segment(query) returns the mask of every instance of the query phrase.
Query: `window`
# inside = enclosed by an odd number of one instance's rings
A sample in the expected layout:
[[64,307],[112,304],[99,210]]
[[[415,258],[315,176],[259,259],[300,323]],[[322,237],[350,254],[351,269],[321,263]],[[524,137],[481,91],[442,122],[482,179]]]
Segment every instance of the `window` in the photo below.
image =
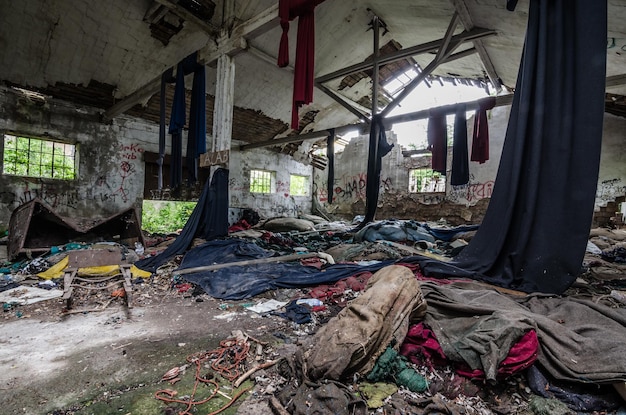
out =
[[309,196],[309,176],[294,175],[290,175],[290,194],[294,196]]
[[272,181],[274,173],[270,171],[258,170],[250,170],[250,193],[272,193]]
[[11,175],[68,180],[76,179],[76,145],[68,144],[42,139],[4,134],[3,163],[3,174]]
[[439,173],[427,168],[422,168],[418,169],[411,169],[409,172],[409,192],[414,193],[420,193],[445,192],[446,178]]

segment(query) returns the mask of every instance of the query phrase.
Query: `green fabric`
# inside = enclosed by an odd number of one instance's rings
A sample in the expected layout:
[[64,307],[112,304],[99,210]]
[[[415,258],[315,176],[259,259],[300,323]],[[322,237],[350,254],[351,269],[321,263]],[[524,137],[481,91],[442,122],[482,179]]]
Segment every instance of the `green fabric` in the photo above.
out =
[[406,361],[403,357],[398,355],[397,351],[388,346],[385,352],[379,358],[371,371],[367,376],[367,380],[371,382],[378,382],[391,381],[414,392],[423,392],[428,388],[428,384],[425,378],[408,366]]

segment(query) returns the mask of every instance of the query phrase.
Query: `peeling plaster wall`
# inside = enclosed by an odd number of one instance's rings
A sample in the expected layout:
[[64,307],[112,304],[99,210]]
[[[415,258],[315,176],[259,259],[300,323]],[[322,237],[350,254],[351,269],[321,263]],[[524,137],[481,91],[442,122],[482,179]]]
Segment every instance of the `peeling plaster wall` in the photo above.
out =
[[0,93],[0,131],[42,138],[49,137],[76,144],[78,149],[78,162],[77,179],[68,181],[0,175],[0,229],[7,229],[12,212],[15,208],[37,197],[44,200],[63,216],[91,218],[106,218],[133,206],[141,208],[144,182],[143,153],[150,142],[158,142],[158,126],[120,117],[110,124],[101,124],[99,113],[90,109],[78,108],[62,102],[49,100],[44,104],[28,98],[12,89],[1,88]]
[[[230,176],[229,191],[230,202],[229,223],[234,223],[240,218],[241,212],[244,208],[252,209],[258,212],[261,218],[284,217],[297,217],[299,213],[310,213],[312,202],[311,195],[313,182],[311,166],[299,162],[290,156],[273,152],[262,148],[243,152],[233,151],[230,157]],[[265,170],[274,172],[272,193],[264,194],[250,192],[250,170]],[[290,175],[299,175],[309,177],[309,190],[307,196],[295,196],[290,194]],[[233,142],[233,148],[238,145]]]

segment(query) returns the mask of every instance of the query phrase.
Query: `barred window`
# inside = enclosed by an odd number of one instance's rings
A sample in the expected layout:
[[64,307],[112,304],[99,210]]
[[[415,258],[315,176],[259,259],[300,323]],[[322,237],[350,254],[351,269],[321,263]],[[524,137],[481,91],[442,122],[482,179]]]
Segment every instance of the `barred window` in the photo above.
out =
[[250,193],[272,193],[272,177],[274,173],[270,171],[260,170],[250,170]]
[[409,169],[409,192],[414,193],[445,193],[446,180],[444,176],[437,172],[435,172],[431,169],[427,168],[422,168],[418,169]]
[[10,175],[67,180],[72,180],[76,178],[76,164],[77,154],[75,145],[38,138],[4,134],[3,147],[2,170],[3,174]]

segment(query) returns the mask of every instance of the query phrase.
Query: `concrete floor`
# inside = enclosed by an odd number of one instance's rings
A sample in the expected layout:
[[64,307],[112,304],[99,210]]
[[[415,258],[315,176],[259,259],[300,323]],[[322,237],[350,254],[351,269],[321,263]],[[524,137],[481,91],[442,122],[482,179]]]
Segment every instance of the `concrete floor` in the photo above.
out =
[[0,391],[3,414],[153,414],[164,413],[165,405],[154,398],[155,390],[174,387],[159,382],[163,374],[172,367],[184,364],[186,356],[196,352],[214,349],[235,330],[241,330],[251,336],[272,341],[272,333],[288,328],[286,321],[280,318],[264,318],[236,307],[222,310],[224,303],[205,296],[201,302],[175,295],[169,295],[157,302],[128,309],[121,303],[110,305],[105,311],[61,316],[63,305],[62,299],[18,307],[23,316],[18,318],[13,310],[4,313],[4,321],[0,321]]

